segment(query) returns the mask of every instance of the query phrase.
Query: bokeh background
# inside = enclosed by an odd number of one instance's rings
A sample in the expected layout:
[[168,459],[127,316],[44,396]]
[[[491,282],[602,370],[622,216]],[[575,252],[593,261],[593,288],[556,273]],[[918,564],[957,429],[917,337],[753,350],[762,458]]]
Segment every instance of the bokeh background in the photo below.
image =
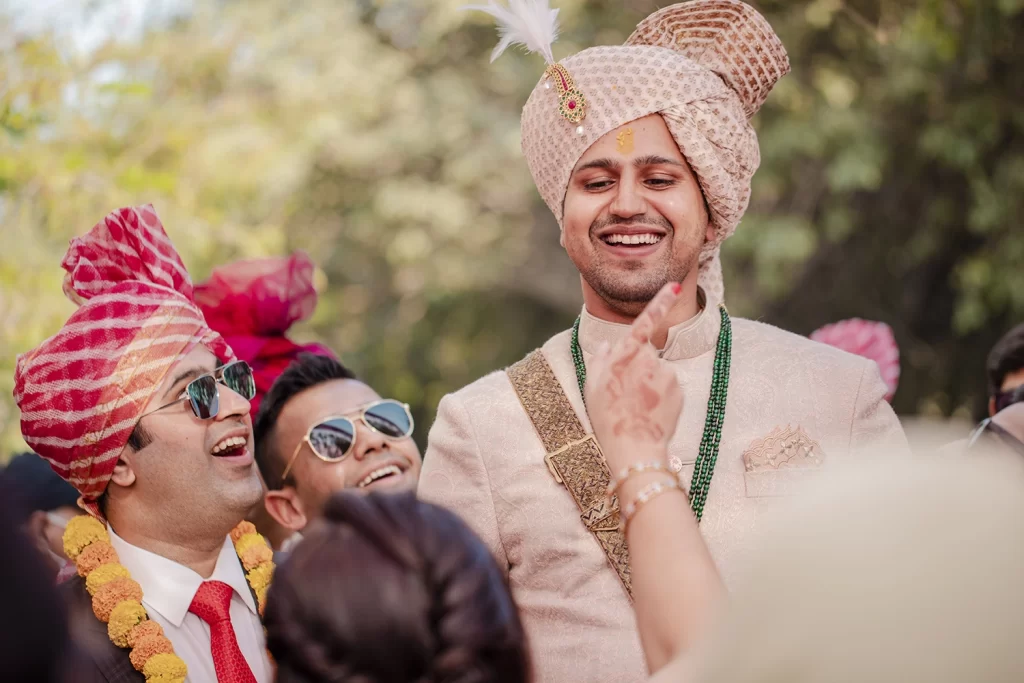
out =
[[[544,68],[540,57],[509,53],[489,64],[496,33],[485,14],[458,11],[464,0],[90,0],[0,0],[0,454],[23,448],[11,392],[15,356],[56,331],[73,309],[61,294],[59,262],[70,238],[84,232],[114,207],[153,202],[197,282],[219,263],[306,249],[318,264],[319,306],[312,321],[293,330],[296,340],[322,340],[381,392],[413,405],[422,444],[441,395],[512,362],[570,323],[581,305],[578,276],[558,244],[557,226],[535,192],[519,150],[519,111]],[[794,65],[756,119],[763,157],[749,213],[723,251],[730,310],[804,334],[840,318],[860,316],[890,323],[901,347],[903,376],[893,405],[902,416],[973,418],[983,408],[985,354],[999,335],[1024,316],[1024,40],[1024,0],[765,0],[755,3],[781,35]],[[563,26],[556,59],[595,44],[621,43],[641,19],[662,4],[646,0],[556,0]]]

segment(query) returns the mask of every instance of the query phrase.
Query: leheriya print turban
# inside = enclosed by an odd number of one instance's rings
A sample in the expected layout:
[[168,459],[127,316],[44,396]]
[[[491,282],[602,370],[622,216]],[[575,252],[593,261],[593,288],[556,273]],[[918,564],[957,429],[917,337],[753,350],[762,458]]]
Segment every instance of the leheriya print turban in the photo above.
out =
[[629,122],[654,113],[661,113],[671,134],[699,180],[715,230],[715,239],[706,244],[700,256],[700,284],[710,297],[720,300],[724,295],[719,258],[720,244],[735,230],[749,203],[751,179],[760,161],[757,136],[750,122],[777,81],[790,70],[787,52],[769,24],[755,9],[738,0],[694,0],[663,8],[643,20],[624,45],[589,48],[555,63],[550,48],[558,33],[557,10],[550,9],[547,0],[510,0],[508,8],[492,2],[481,9],[497,17],[502,38],[492,57],[496,57],[510,44],[520,44],[544,56],[549,66],[524,107],[521,124],[522,147],[536,187],[561,226],[563,204],[572,170],[587,149],[603,135]]
[[84,236],[73,240],[62,262],[65,294],[80,306],[57,334],[17,359],[14,396],[21,411],[21,433],[30,447],[50,463],[51,467],[81,493],[81,505],[99,517],[96,501],[106,488],[118,459],[147,403],[177,360],[201,343],[224,362],[234,359],[230,347],[209,327],[194,302],[192,281],[151,205],[116,209]]

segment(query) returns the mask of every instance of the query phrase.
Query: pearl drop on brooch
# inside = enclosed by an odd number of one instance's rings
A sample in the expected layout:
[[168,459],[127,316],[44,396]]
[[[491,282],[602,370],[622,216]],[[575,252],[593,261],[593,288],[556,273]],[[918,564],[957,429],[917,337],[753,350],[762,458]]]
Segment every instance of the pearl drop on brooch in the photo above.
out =
[[576,134],[579,136],[583,136],[585,132],[585,128],[581,125],[576,128]]
[[543,84],[543,88],[546,90],[550,90],[552,86],[551,85],[550,81],[546,79]]

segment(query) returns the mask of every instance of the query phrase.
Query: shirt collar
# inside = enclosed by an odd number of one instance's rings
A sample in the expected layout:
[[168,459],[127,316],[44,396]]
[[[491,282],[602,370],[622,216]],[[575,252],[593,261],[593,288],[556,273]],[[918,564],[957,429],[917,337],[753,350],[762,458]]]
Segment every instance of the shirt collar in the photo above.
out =
[[[721,323],[721,317],[718,312],[716,302],[709,301],[704,291],[698,287],[698,301],[701,307],[700,313],[686,321],[669,328],[666,345],[658,354],[664,360],[678,360],[695,358],[715,348]],[[611,346],[628,334],[630,325],[606,321],[594,316],[584,308],[580,319],[579,336],[581,348],[589,354],[594,354],[602,342],[608,342]]]
[[225,537],[214,571],[208,579],[204,579],[193,570],[171,560],[133,545],[118,536],[108,524],[108,533],[120,562],[142,588],[145,605],[157,612],[176,627],[180,627],[198,589],[205,580],[220,581],[230,586],[255,616],[259,613],[230,537]]

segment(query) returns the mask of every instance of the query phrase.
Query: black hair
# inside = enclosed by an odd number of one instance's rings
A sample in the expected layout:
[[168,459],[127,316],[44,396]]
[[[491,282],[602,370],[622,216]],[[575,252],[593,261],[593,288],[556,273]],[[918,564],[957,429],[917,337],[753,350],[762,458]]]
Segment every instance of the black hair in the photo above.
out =
[[348,368],[332,357],[310,353],[301,353],[274,382],[262,400],[254,424],[255,459],[267,487],[272,490],[281,489],[286,483],[282,477],[285,467],[284,456],[278,453],[273,434],[280,415],[286,404],[295,396],[302,392],[329,381],[348,379],[356,379],[356,375]]
[[1009,331],[994,345],[988,357],[987,364],[987,369],[989,396],[993,397],[998,393],[1007,375],[1014,372],[1024,369],[1024,324],[1020,324]]

